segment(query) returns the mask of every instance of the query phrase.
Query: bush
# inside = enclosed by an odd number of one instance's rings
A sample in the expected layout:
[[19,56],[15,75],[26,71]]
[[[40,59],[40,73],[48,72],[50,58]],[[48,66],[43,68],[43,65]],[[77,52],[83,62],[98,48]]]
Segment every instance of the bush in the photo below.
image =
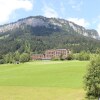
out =
[[68,55],[66,59],[68,60],[72,60],[73,58],[73,54],[68,54]]
[[74,59],[83,61],[86,60],[90,60],[90,53],[83,51],[82,52],[75,54],[74,55]]
[[84,78],[85,88],[85,90],[87,91],[86,95],[88,99],[89,97],[89,100],[92,98],[96,98],[95,99],[100,97],[100,55],[97,55],[95,56],[91,59],[89,67],[87,72]]
[[20,62],[28,62],[30,59],[30,55],[28,53],[24,53],[20,55]]
[[4,60],[2,59],[0,59],[0,64],[4,64]]
[[55,61],[57,61],[61,59],[58,57],[54,57],[50,60]]

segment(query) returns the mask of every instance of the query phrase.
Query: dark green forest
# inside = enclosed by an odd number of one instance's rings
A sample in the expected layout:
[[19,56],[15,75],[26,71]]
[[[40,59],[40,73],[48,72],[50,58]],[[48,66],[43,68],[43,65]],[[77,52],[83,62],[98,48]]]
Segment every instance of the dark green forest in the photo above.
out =
[[[92,38],[86,37],[73,31],[70,32],[72,33],[65,31],[67,32],[62,31],[58,29],[54,30],[52,29],[48,29],[45,27],[36,27],[35,29],[31,27],[30,28],[29,26],[24,29],[19,28],[12,31],[9,31],[5,33],[6,34],[2,36],[2,34],[1,33],[0,37],[3,37],[0,40],[0,55],[5,54],[9,52],[13,52],[18,51],[21,53],[25,51],[26,43],[30,45],[30,48],[31,52],[36,53],[41,53],[48,49],[63,48],[69,49],[74,51],[72,52],[78,53],[83,50],[93,52],[95,52],[97,48],[100,48],[100,40],[97,40]],[[5,36],[10,35],[7,37]]]

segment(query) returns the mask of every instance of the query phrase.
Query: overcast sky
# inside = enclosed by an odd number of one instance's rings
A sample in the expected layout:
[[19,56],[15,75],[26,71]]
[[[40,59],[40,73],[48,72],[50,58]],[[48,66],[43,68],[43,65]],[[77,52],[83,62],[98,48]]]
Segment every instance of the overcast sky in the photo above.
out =
[[21,18],[24,18],[29,16],[33,16],[42,15],[48,17],[53,17],[66,19],[74,22],[79,25],[84,26],[86,28],[90,28],[96,29],[100,34],[100,0],[0,0],[0,25],[16,21]]

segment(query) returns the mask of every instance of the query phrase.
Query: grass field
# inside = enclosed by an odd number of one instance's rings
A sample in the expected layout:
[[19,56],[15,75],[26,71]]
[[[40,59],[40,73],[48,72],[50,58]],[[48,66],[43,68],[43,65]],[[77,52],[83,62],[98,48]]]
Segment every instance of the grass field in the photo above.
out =
[[0,65],[0,100],[83,100],[84,96],[83,83],[83,77],[86,71],[86,67],[88,64],[88,62],[84,61],[39,61],[35,62],[30,62],[22,64],[14,65],[15,64]]

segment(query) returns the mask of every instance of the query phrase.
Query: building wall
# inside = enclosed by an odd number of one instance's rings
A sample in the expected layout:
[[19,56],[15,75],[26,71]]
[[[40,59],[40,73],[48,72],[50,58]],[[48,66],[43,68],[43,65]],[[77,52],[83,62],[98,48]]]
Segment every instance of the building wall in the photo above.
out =
[[42,54],[33,54],[32,57],[33,60],[42,60],[44,57],[44,55]]
[[41,59],[39,60],[46,59],[52,59],[54,57],[60,57],[62,55],[65,59],[67,57],[70,52],[69,50],[65,49],[54,49],[56,50],[53,49],[51,50],[46,50],[44,54],[36,54],[32,55],[32,59],[34,60],[38,60]]

